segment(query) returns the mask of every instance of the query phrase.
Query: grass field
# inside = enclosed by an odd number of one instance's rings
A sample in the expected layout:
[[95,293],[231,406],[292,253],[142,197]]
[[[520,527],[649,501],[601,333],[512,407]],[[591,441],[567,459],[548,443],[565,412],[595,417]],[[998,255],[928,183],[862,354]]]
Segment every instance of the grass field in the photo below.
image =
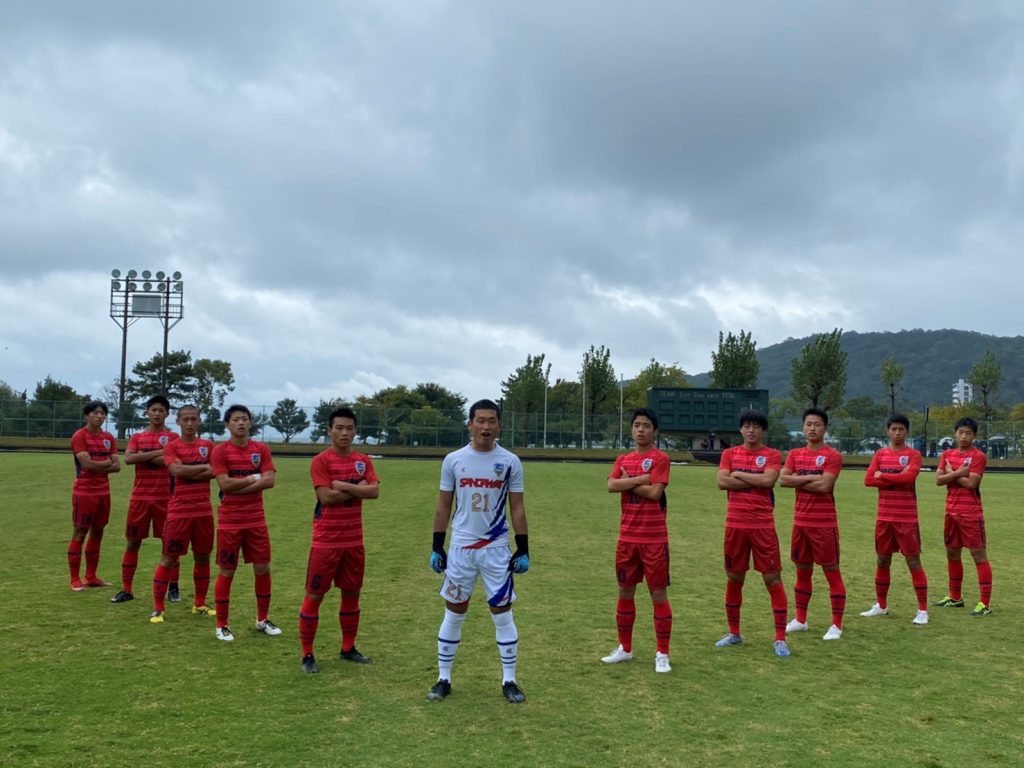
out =
[[[518,708],[503,702],[493,626],[480,604],[469,611],[449,700],[430,704],[424,695],[436,677],[436,635],[442,612],[437,578],[427,567],[439,461],[380,460],[381,499],[365,505],[367,564],[359,647],[377,662],[364,668],[337,660],[336,592],[325,601],[316,645],[321,675],[301,674],[297,630],[313,500],[306,459],[281,458],[278,487],[265,495],[275,555],[272,618],[286,630],[278,639],[256,634],[251,568],[239,569],[232,594],[233,645],[214,640],[212,619],[191,616],[189,568],[183,568],[183,603],[168,605],[166,624],[150,625],[149,586],[159,547],[150,540],[142,549],[134,603],[111,605],[112,590],[68,591],[65,553],[70,531],[71,456],[0,453],[0,512],[4,535],[0,559],[0,619],[3,630],[0,765],[21,766],[497,766],[927,766],[1020,766],[1024,740],[1021,596],[1022,476],[992,474],[983,483],[995,587],[992,616],[972,620],[965,609],[933,609],[929,627],[913,627],[914,594],[901,558],[894,562],[890,617],[863,620],[856,614],[872,604],[874,492],[863,487],[861,470],[846,471],[837,484],[848,607],[844,638],[831,644],[819,640],[830,620],[824,579],[816,573],[809,632],[791,639],[792,658],[773,657],[770,607],[760,579],[748,579],[743,614],[744,647],[719,650],[711,646],[724,630],[721,542],[724,502],[710,468],[674,467],[669,491],[674,623],[671,675],[654,675],[651,605],[639,598],[634,662],[605,668],[598,659],[615,646],[613,557],[618,519],[617,498],[604,492],[605,465],[528,463],[526,501],[531,530],[532,571],[517,580],[516,620],[520,633],[519,680],[529,700]],[[942,495],[928,473],[919,482],[926,567],[934,600],[946,593],[942,541]],[[130,474],[113,477],[113,512],[101,560],[100,574],[117,582]],[[793,493],[777,490],[780,539],[788,541]],[[976,573],[966,566],[965,600],[976,602]],[[792,569],[783,572],[792,609]]]

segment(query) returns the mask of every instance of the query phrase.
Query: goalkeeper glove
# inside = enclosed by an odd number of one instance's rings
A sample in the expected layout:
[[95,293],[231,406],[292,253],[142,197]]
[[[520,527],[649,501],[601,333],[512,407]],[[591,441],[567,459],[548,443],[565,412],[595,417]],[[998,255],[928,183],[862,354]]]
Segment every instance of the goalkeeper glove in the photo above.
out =
[[432,570],[436,573],[442,573],[447,568],[447,556],[444,547],[445,532],[433,532],[433,545],[429,563]]
[[528,538],[528,534],[515,534],[516,549],[511,558],[509,564],[509,570],[516,574],[521,574],[526,573],[529,569],[530,564]]

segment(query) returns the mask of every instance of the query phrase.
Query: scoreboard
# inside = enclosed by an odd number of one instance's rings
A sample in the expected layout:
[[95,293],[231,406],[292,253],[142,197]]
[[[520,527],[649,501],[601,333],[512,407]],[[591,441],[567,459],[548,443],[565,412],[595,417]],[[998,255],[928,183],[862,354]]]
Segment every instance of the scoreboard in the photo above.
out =
[[692,432],[739,432],[738,418],[742,411],[757,410],[767,415],[769,406],[769,391],[762,389],[722,389],[700,388],[655,387],[647,390],[649,407],[658,415],[661,431]]

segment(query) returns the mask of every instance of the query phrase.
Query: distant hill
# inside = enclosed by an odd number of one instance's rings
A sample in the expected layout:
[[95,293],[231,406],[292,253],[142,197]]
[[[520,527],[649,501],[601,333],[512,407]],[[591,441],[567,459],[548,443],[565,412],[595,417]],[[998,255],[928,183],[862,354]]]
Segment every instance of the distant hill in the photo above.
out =
[[[865,395],[883,403],[889,394],[880,379],[882,361],[892,355],[905,371],[897,402],[907,408],[919,409],[925,404],[950,404],[952,385],[960,378],[966,378],[971,366],[989,349],[1002,363],[1004,381],[997,399],[1005,407],[1024,401],[1024,336],[1002,337],[961,330],[942,330],[928,331],[917,329],[894,332],[844,332],[841,343],[848,356],[846,399]],[[789,396],[792,360],[813,337],[799,339],[790,339],[756,351],[760,366],[758,387],[768,389],[773,399]],[[710,386],[709,372],[689,377],[696,387]]]

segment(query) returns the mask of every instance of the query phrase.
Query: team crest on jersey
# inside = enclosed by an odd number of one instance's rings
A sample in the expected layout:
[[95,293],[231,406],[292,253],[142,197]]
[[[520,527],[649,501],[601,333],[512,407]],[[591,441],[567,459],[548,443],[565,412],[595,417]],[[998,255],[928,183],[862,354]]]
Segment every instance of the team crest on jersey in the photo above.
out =
[[766,465],[767,461],[767,457],[762,455],[756,457],[755,463],[758,468],[762,468]]
[[641,467],[644,472],[648,472],[653,465],[653,459],[649,458],[645,458],[641,463]]
[[365,473],[366,466],[365,462],[361,461],[356,461],[354,466],[357,472],[361,475]]
[[109,450],[111,446],[111,441],[107,439],[105,439],[102,441],[104,448]]
[[970,457],[966,457],[963,462],[962,466],[971,466],[971,459]]
[[815,458],[815,466],[821,467],[825,464],[826,458],[824,455],[820,455]]
[[165,435],[161,435],[158,440],[160,445],[162,446],[166,446],[168,442],[168,437]]
[[203,446],[198,448],[198,452],[201,458],[207,458],[209,451],[207,447]]
[[504,473],[506,469],[506,465],[501,462],[495,462],[493,466],[494,473],[496,477],[501,477]]
[[909,461],[909,457],[904,455],[899,457],[899,464],[902,466],[907,466]]
[[261,455],[258,453],[252,453],[250,457],[252,463],[254,467],[259,467],[261,460]]

